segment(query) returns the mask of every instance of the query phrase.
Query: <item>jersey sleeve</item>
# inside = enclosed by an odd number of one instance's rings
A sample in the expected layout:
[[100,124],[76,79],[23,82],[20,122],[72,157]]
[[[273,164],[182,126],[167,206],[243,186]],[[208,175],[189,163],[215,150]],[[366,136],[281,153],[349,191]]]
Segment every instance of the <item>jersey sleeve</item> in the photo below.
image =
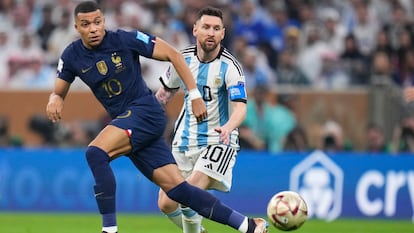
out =
[[121,42],[125,46],[129,49],[136,52],[137,54],[148,58],[152,58],[155,43],[156,39],[155,36],[136,30],[130,31],[118,30],[117,32],[119,35]]
[[76,59],[73,59],[73,49],[72,45],[69,45],[64,51],[59,59],[57,67],[57,77],[62,79],[70,83],[71,83],[75,80],[76,75],[73,71],[71,64],[72,61],[76,61]]
[[159,79],[164,88],[169,89],[179,89],[182,85],[182,81],[179,76],[177,72],[174,67],[175,66],[170,65],[164,73],[163,72]]
[[228,72],[226,79],[226,84],[228,91],[230,100],[233,101],[245,102],[246,104],[247,98],[247,93],[245,83],[245,77],[243,71],[235,66],[231,66],[231,67]]

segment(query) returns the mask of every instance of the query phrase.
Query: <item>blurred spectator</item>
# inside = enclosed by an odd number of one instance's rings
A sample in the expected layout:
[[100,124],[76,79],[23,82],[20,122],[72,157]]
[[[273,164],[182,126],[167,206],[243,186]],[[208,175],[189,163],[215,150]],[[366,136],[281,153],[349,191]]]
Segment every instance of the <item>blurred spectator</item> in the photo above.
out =
[[376,13],[373,9],[369,7],[369,1],[361,0],[352,1],[352,5],[354,9],[355,13],[352,26],[351,25],[350,30],[355,37],[357,45],[361,53],[365,56],[371,54],[375,47],[376,41],[376,36],[380,29],[381,24],[378,23],[378,19]]
[[366,147],[365,151],[371,153],[387,153],[391,152],[391,145],[386,142],[384,133],[382,127],[374,123],[372,123],[367,126],[366,131]]
[[330,121],[326,121],[322,128],[322,135],[321,140],[322,140],[321,144],[322,148],[321,149],[327,152],[339,152],[343,151],[350,150],[351,145],[346,143],[345,141],[343,129],[341,125],[337,122],[332,120],[328,120]]
[[9,121],[7,117],[5,116],[0,116],[0,148],[9,147],[19,147],[23,145],[23,143],[20,138],[11,136],[9,130]]
[[382,52],[377,52],[373,55],[372,68],[370,76],[370,83],[368,91],[369,102],[368,103],[369,109],[368,122],[372,122],[378,124],[383,128],[385,136],[385,140],[390,141],[393,130],[400,121],[401,111],[403,108],[402,91],[400,87],[393,81],[392,66],[390,59],[386,53]]
[[320,72],[316,79],[313,83],[313,87],[318,89],[333,90],[343,90],[347,89],[350,85],[351,81],[349,77],[345,72],[340,61],[338,56],[335,51],[327,51],[321,54],[322,60],[322,64]]
[[344,39],[347,34],[347,29],[341,22],[339,13],[336,9],[332,8],[325,8],[321,13],[321,19],[323,23],[322,33],[321,40],[326,42],[330,49],[338,54],[342,53],[343,49],[343,44]]
[[25,68],[26,69],[30,68],[26,65],[28,65],[33,57],[40,56],[43,52],[37,39],[36,35],[30,31],[24,31],[19,40],[17,46],[12,48],[9,54],[8,61],[9,74],[9,78],[8,82],[13,82],[13,78],[21,72],[25,72]]
[[247,105],[247,111],[245,120],[239,128],[240,145],[242,149],[265,150],[267,146],[266,141],[266,135],[268,130],[270,130],[267,124],[272,118],[272,107],[268,100],[269,96],[269,91],[267,85],[258,85],[253,89],[252,96],[248,98]]
[[285,48],[285,43],[286,33],[288,28],[299,28],[300,24],[296,20],[290,19],[287,13],[286,8],[284,1],[275,1],[270,5],[270,9],[266,9],[270,15],[270,19],[266,28],[265,34],[266,38],[264,42],[270,44],[269,48],[275,52],[279,51]]
[[282,50],[289,50],[293,52],[294,54],[298,54],[300,49],[300,41],[299,39],[301,35],[301,31],[299,28],[295,27],[287,27],[284,34],[284,49]]
[[412,48],[408,48],[404,51],[400,60],[399,59],[400,62],[399,69],[397,69],[397,73],[395,77],[395,82],[402,87],[405,87],[414,86],[414,47]]
[[76,31],[73,25],[71,14],[68,10],[64,10],[59,21],[57,26],[52,32],[48,41],[47,46],[47,63],[55,67],[57,66],[58,60],[60,55],[63,51],[63,49],[77,37]]
[[46,51],[48,47],[48,42],[51,35],[53,31],[56,27],[56,25],[52,19],[52,15],[53,7],[51,4],[45,4],[42,10],[42,19],[40,27],[36,31],[40,39],[40,43],[41,47],[44,51]]
[[289,134],[287,135],[283,150],[285,151],[289,151],[304,152],[308,151],[310,148],[305,128],[299,125],[297,125],[297,126],[293,128]]
[[164,7],[159,7],[155,9],[155,13],[156,17],[152,27],[150,29],[153,34],[162,38],[173,45],[178,49],[182,49],[190,44],[189,38],[183,32],[183,25],[174,18],[171,11],[167,6],[162,6]]
[[28,89],[47,90],[51,89],[54,85],[55,75],[56,77],[56,71],[52,67],[47,64],[45,59],[42,54],[33,55],[25,60],[25,66],[20,68],[12,77],[8,85],[11,89]]
[[289,95],[280,95],[278,99],[278,104],[274,106],[270,103],[268,99],[270,95],[269,93],[268,86],[264,85],[254,87],[253,100],[248,100],[246,120],[245,120],[240,128],[241,147],[258,150],[262,150],[265,149],[272,153],[282,152],[287,136],[296,125],[296,119],[289,106],[290,101],[295,100]]
[[32,116],[31,117],[29,121],[28,126],[29,129],[40,137],[42,145],[47,146],[56,146],[59,140],[56,135],[57,129],[58,128],[60,124],[55,124],[48,119],[45,115],[36,114]]
[[412,112],[406,112],[402,118],[402,119],[399,125],[395,128],[393,137],[392,142],[392,152],[396,153],[401,152],[406,152],[413,153],[414,151],[414,116]]
[[279,63],[276,72],[277,83],[278,85],[301,86],[309,86],[310,84],[309,80],[297,66],[296,63],[296,55],[290,50],[284,50],[280,52],[279,57]]
[[265,36],[266,26],[266,18],[264,13],[262,9],[256,4],[254,0],[241,0],[239,8],[237,10],[237,17],[234,23],[234,37],[244,37],[246,40],[248,45],[252,46],[256,46],[262,43],[266,40]]
[[320,39],[320,31],[316,25],[309,29],[306,40],[306,43],[298,55],[298,61],[297,59],[299,69],[301,69],[304,74],[309,80],[312,83],[314,83],[319,75],[322,65],[322,54],[327,51],[331,51],[327,43],[326,43]]
[[374,49],[373,53],[370,54],[371,56],[377,52],[384,52],[390,59],[393,64],[396,59],[395,54],[396,56],[396,51],[392,46],[389,37],[388,33],[384,30],[380,30],[376,36],[376,45]]
[[314,8],[312,4],[307,2],[303,2],[300,6],[298,10],[300,25],[300,27],[299,48],[302,49],[308,44],[309,33],[313,32],[315,27],[319,27],[319,20],[315,12]]
[[5,24],[0,23],[0,49],[1,53],[0,60],[0,89],[4,88],[7,84],[9,77],[9,72],[8,59],[10,55],[11,51],[11,44],[9,35],[7,31],[8,31],[7,25]]
[[388,34],[390,39],[391,45],[394,49],[396,49],[400,47],[400,34],[404,32],[405,30],[412,31],[413,29],[411,24],[408,20],[405,9],[404,9],[401,5],[397,4],[393,6],[391,10],[392,14],[392,20],[384,25],[384,29]]
[[283,151],[287,141],[288,137],[292,131],[294,129],[298,126],[296,118],[294,111],[297,99],[297,97],[293,94],[278,94],[277,99],[277,104],[273,107],[272,120],[270,121],[268,126],[271,130],[267,137],[268,143],[268,150],[271,152],[279,152]]
[[352,34],[348,34],[344,41],[345,44],[343,53],[340,56],[340,63],[341,63],[345,73],[351,78],[352,85],[366,85],[369,83],[369,79],[367,78],[369,74],[369,70],[367,68],[369,65],[369,60],[360,50],[358,44],[354,35]]
[[276,82],[272,79],[270,73],[270,69],[263,60],[265,60],[265,56],[258,50],[254,47],[251,46],[244,49],[241,56],[241,64],[242,64],[246,81],[246,86],[248,90],[252,90],[258,85],[268,85],[270,86]]

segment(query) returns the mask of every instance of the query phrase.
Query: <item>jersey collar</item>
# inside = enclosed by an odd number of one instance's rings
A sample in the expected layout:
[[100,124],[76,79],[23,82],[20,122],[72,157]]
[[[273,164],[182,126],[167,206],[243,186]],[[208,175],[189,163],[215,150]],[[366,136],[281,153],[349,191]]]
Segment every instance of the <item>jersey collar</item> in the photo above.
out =
[[198,57],[197,52],[197,45],[195,45],[194,56],[197,57],[199,61],[203,63],[209,63],[215,60],[220,58],[224,50],[224,48],[220,43],[220,48],[219,52],[215,58],[208,62],[204,62],[200,61],[200,59]]

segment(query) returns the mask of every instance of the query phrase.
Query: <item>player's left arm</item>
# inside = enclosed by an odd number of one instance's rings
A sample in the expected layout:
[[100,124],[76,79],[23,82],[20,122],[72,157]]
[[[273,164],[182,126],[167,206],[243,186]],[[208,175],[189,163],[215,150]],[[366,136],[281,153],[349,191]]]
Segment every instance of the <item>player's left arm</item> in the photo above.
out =
[[207,110],[204,102],[201,97],[201,96],[191,72],[186,63],[183,56],[179,51],[163,40],[157,36],[155,43],[152,58],[163,61],[168,61],[172,63],[176,71],[183,81],[185,85],[189,91],[189,95],[192,102],[192,111],[198,122],[204,120],[207,116]]
[[225,124],[220,127],[215,128],[216,132],[220,133],[220,139],[224,144],[229,145],[230,141],[230,135],[232,131],[241,125],[245,118],[247,109],[246,104],[244,101],[232,101],[231,103],[233,110],[233,111],[229,119],[226,124]]

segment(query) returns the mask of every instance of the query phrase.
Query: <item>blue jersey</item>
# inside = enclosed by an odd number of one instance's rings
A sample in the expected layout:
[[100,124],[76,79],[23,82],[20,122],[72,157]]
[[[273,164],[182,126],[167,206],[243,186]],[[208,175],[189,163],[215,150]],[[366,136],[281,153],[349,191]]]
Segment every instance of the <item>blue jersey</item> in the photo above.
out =
[[119,30],[117,31],[106,31],[106,34],[101,44],[97,48],[90,50],[85,47],[80,39],[73,42],[65,49],[59,61],[58,68],[58,77],[68,82],[72,83],[76,77],[80,77],[80,79],[88,85],[96,97],[110,115],[113,118],[124,112],[128,106],[144,103],[152,93],[147,86],[142,77],[139,56],[152,57],[155,41],[155,37],[139,31],[128,31]]
[[[191,101],[188,97],[187,89],[185,93],[184,103],[180,114],[175,126],[172,148],[178,151],[186,151],[203,147],[210,145],[216,145],[221,144],[220,139],[220,134],[215,131],[214,128],[224,125],[229,119],[232,112],[230,101],[246,102],[247,98],[244,73],[240,64],[226,49],[222,47],[219,54],[216,59],[208,63],[200,62],[197,57],[196,46],[192,46],[183,50],[182,53],[193,75],[199,90],[206,105],[208,116],[203,122],[198,123],[191,110]],[[170,66],[166,72],[161,77],[165,86],[172,88],[185,87],[173,66]],[[238,130],[234,129],[230,136],[230,146],[237,150],[239,149],[238,138]]]

